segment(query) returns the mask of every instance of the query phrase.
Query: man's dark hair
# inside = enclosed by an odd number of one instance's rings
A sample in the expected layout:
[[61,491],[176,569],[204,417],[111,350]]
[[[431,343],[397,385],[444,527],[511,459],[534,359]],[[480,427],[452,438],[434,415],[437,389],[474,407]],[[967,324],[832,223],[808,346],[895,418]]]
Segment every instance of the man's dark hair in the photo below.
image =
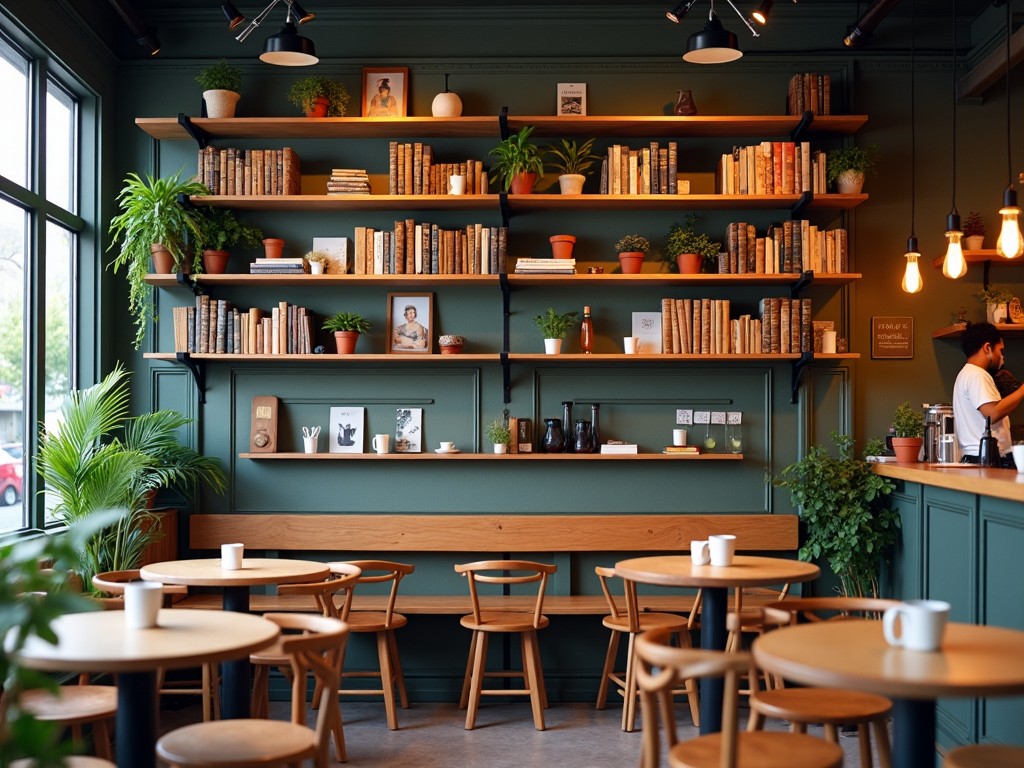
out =
[[961,347],[966,357],[970,357],[980,350],[986,342],[995,347],[1002,339],[1001,334],[993,324],[985,322],[968,323],[961,337]]

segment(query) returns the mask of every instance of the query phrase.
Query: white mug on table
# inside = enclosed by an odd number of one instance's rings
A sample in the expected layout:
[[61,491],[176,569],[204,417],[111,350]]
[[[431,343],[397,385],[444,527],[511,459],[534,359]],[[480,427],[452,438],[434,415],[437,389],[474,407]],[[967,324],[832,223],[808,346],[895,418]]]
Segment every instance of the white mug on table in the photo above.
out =
[[736,536],[729,534],[709,535],[709,541],[710,563],[713,566],[732,566],[734,557],[736,544]]
[[376,453],[381,454],[386,454],[389,452],[390,440],[390,434],[375,434],[371,442],[371,445]]
[[244,545],[241,543],[230,543],[221,545],[221,567],[225,570],[240,570],[242,567],[244,551]]
[[690,543],[690,554],[692,565],[706,565],[710,563],[709,540],[692,540]]
[[160,582],[140,581],[125,583],[124,588],[124,617],[125,627],[131,629],[143,629],[156,627],[159,610],[161,606],[163,597],[163,586]]
[[[911,600],[889,608],[883,613],[883,632],[886,640],[890,645],[914,651],[934,651],[939,650],[951,606],[948,602],[936,600]],[[896,622],[899,621],[900,633],[896,634]]]

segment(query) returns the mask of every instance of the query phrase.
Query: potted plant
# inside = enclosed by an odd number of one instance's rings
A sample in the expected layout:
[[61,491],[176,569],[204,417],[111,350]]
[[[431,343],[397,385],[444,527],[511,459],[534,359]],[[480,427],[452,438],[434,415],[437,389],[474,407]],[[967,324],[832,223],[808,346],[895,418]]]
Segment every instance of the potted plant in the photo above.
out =
[[[792,504],[798,508],[807,535],[798,553],[800,560],[809,561],[824,558],[839,579],[841,594],[851,597],[879,597],[879,571],[895,542],[900,521],[898,511],[887,506],[884,497],[894,490],[894,482],[875,473],[870,463],[854,456],[854,442],[852,437],[832,431],[831,436],[838,456],[822,445],[813,445],[803,458],[787,467],[773,481],[773,485],[790,490]],[[864,455],[875,455],[882,452],[881,440],[871,439],[865,447]]]
[[120,211],[110,222],[108,231],[111,236],[110,250],[119,246],[119,252],[111,263],[115,273],[124,266],[129,286],[129,309],[135,316],[136,325],[135,348],[140,346],[153,311],[152,288],[146,281],[152,254],[155,272],[162,273],[198,271],[200,254],[187,255],[186,244],[201,242],[200,220],[202,215],[198,209],[178,204],[179,197],[209,194],[209,190],[199,181],[182,179],[180,171],[171,177],[155,179],[150,175],[144,180],[134,173],[128,173],[117,199]]
[[986,320],[993,324],[1008,323],[1008,304],[1013,298],[1012,292],[1007,289],[998,289],[989,287],[975,294],[978,299],[986,308]]
[[827,184],[835,186],[839,194],[860,194],[866,175],[874,172],[876,148],[873,144],[863,147],[853,146],[845,147],[828,152],[826,162],[826,170]]
[[538,177],[544,173],[544,167],[540,149],[528,140],[534,129],[534,126],[524,126],[519,132],[510,136],[501,142],[488,153],[496,158],[492,168],[492,173],[499,182],[503,191],[519,194],[529,194],[533,189]]
[[203,271],[212,274],[220,274],[225,272],[231,249],[239,246],[247,250],[257,247],[262,241],[262,232],[257,226],[238,220],[232,210],[221,208],[205,208],[200,219],[200,242],[202,246]]
[[980,213],[976,211],[969,212],[962,225],[964,241],[964,246],[966,250],[979,250],[983,248],[986,231],[984,221]]
[[226,59],[222,58],[214,64],[203,69],[195,79],[203,90],[203,96],[206,106],[207,118],[234,118],[237,103],[240,98],[240,90],[242,79],[242,73],[240,69],[227,63]]
[[907,400],[897,406],[894,412],[893,425],[894,436],[892,440],[892,445],[898,461],[902,463],[912,463],[917,461],[923,443],[924,425],[924,417],[920,409],[913,408]]
[[550,167],[559,172],[559,184],[561,195],[581,195],[587,173],[595,161],[601,160],[601,156],[591,152],[595,139],[591,138],[581,144],[574,140],[562,139],[560,145],[552,144],[545,148],[545,154],[551,158]]
[[556,313],[553,308],[548,307],[545,313],[534,318],[535,324],[543,334],[546,354],[560,354],[562,341],[566,338],[569,329],[574,325],[577,312],[569,312],[562,314]]
[[337,343],[338,354],[353,354],[355,349],[359,334],[366,332],[372,327],[372,323],[364,319],[361,315],[353,313],[339,312],[327,318],[324,322],[322,328],[327,331],[333,332]]
[[637,234],[629,234],[620,239],[614,246],[618,254],[622,274],[635,274],[642,272],[642,264],[646,253],[650,246],[649,241],[644,237]]
[[339,117],[344,116],[350,97],[344,84],[322,76],[307,76],[293,83],[289,91],[289,101],[304,111],[307,117]]
[[486,425],[485,430],[486,439],[492,444],[494,453],[499,454],[503,454],[507,452],[507,448],[511,438],[510,430],[506,423],[501,419],[496,419]]
[[304,257],[309,265],[311,274],[322,274],[326,273],[330,257],[326,252],[314,250],[307,253]]
[[576,240],[576,236],[563,234],[550,236],[549,239],[552,249],[552,256],[556,259],[572,259],[573,250]]
[[696,232],[695,227],[700,218],[694,212],[686,216],[685,225],[673,224],[670,229],[667,242],[662,257],[669,265],[670,271],[678,270],[680,274],[696,274],[702,271],[718,272],[718,254],[721,248],[721,243],[713,240],[706,234]]
[[281,258],[286,241],[280,238],[265,238],[262,240],[265,250],[265,258]]

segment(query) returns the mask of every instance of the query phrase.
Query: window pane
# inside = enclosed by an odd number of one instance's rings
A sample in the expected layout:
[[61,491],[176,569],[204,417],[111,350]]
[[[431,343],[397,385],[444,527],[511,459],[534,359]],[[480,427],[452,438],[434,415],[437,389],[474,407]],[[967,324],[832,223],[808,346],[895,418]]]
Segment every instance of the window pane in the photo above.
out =
[[46,195],[48,200],[67,211],[77,213],[77,201],[73,191],[75,179],[73,173],[77,143],[75,125],[75,104],[71,97],[52,81],[47,84],[46,139]]
[[[45,350],[45,370],[44,421],[48,430],[53,430],[57,426],[60,406],[70,387],[72,366],[72,303],[71,299],[72,267],[77,248],[77,235],[53,223],[48,223],[46,234],[46,284],[45,291],[46,323],[44,336]],[[46,501],[45,523],[54,523],[51,508],[53,499],[47,494]]]
[[0,452],[0,532],[15,530],[26,525],[22,489],[24,462],[22,447],[24,443],[23,390],[25,355],[24,337],[25,235],[28,219],[27,214],[19,208],[0,199]]
[[0,174],[18,184],[27,187],[28,105],[28,67],[26,61],[0,40],[0,92],[5,94],[4,108],[0,112],[0,142],[5,149],[0,154]]

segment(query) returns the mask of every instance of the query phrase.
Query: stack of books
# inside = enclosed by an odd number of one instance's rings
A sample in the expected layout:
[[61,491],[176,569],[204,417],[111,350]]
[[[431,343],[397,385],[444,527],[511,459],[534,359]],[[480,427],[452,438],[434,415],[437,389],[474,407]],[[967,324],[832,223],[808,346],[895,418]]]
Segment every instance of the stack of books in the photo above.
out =
[[370,194],[370,184],[366,169],[344,169],[334,168],[327,183],[327,195]]
[[621,441],[611,441],[600,445],[600,453],[605,454],[638,454],[638,445],[634,443],[629,443]]
[[261,257],[254,260],[250,265],[250,274],[303,274],[309,271],[308,265],[304,258],[263,258]]
[[531,258],[517,258],[515,272],[519,274],[575,274],[575,259]]
[[695,456],[700,454],[700,448],[696,445],[685,445],[681,446],[672,445],[668,446],[665,446],[662,453],[687,456]]

